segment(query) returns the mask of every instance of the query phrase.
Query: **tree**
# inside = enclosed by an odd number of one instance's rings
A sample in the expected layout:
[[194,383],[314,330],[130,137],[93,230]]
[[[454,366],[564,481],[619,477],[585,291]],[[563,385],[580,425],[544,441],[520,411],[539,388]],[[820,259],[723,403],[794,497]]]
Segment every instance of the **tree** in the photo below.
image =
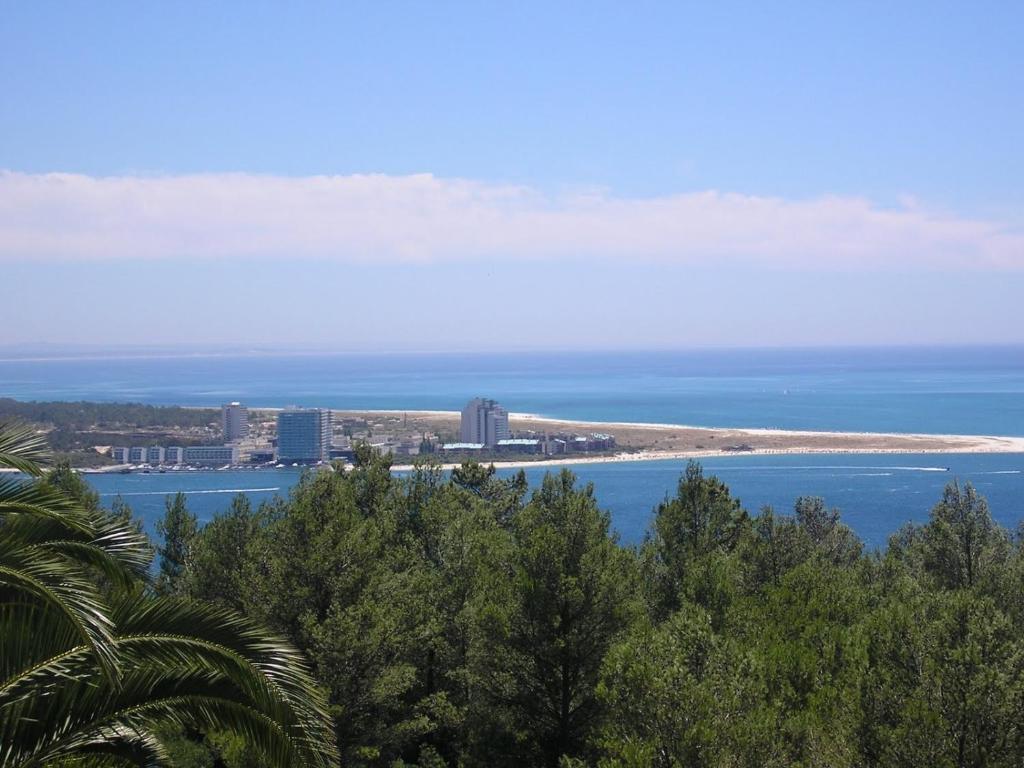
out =
[[678,766],[769,765],[781,758],[781,749],[774,736],[774,729],[759,727],[758,710],[766,696],[750,657],[741,653],[735,642],[713,632],[710,613],[692,604],[685,605],[657,627],[646,621],[639,622],[625,639],[615,645],[605,657],[598,691],[608,708],[597,742],[603,755],[602,766],[655,766],[667,768]]
[[692,571],[702,563],[711,565],[710,555],[731,553],[740,542],[749,525],[749,518],[737,499],[732,497],[727,486],[715,477],[704,477],[700,463],[690,461],[679,482],[676,496],[661,503],[656,509],[652,532],[649,537],[648,547],[655,593],[652,597],[656,614],[663,618],[681,605],[683,588]]
[[451,479],[454,484],[482,497],[486,495],[490,484],[494,479],[496,471],[493,463],[485,466],[474,460],[468,460],[452,470]]
[[[145,589],[149,556],[147,541],[133,526],[81,506],[48,483],[7,477],[0,479],[0,695],[0,766],[152,764],[168,757],[157,734],[168,727],[210,728],[243,735],[275,765],[329,766],[336,759],[323,700],[297,652],[250,621],[228,611],[149,595]],[[28,430],[0,426],[0,466],[15,468],[35,478],[42,476],[43,440]],[[103,591],[93,577],[98,571],[111,587]]]
[[233,498],[229,511],[217,515],[191,538],[190,558],[186,560],[185,580],[187,593],[193,597],[238,610],[244,610],[249,586],[248,562],[250,545],[256,540],[268,519],[269,507],[254,512],[247,496],[239,494]]
[[993,566],[1003,562],[1008,556],[1008,536],[993,522],[986,500],[978,494],[970,482],[961,487],[956,481],[946,485],[942,499],[932,510],[930,521],[923,531],[924,563],[926,570],[936,578],[939,584],[948,589],[973,588],[981,584]]
[[581,756],[603,708],[595,690],[603,656],[617,637],[629,626],[638,613],[635,563],[630,553],[620,548],[609,530],[609,516],[597,508],[591,485],[577,490],[573,474],[564,469],[560,474],[546,476],[541,487],[512,522],[513,545],[506,592],[491,602],[481,615],[481,641],[475,660],[476,682],[496,712],[491,722],[504,724],[506,745],[515,751],[506,758],[515,763],[530,762],[556,767],[563,756]]
[[521,469],[513,476],[504,480],[498,478],[493,463],[485,466],[474,460],[468,460],[452,470],[451,479],[452,483],[474,494],[490,503],[494,509],[496,518],[503,526],[507,526],[517,511],[521,508],[523,499],[528,491],[528,484],[525,472]]
[[991,599],[960,591],[923,593],[891,602],[872,625],[870,652],[875,658],[864,691],[870,693],[871,719],[867,721],[868,747],[877,764],[900,766],[1019,766],[1024,736],[1019,717],[1024,703],[1024,658],[1018,632]]
[[865,621],[872,599],[855,568],[838,567],[813,557],[786,573],[777,585],[767,588],[762,596],[744,602],[744,615],[733,618],[732,626],[756,661],[757,676],[763,680],[767,709],[774,713],[775,722],[770,730],[782,749],[782,765],[854,766],[858,759],[858,729],[862,721],[859,694],[867,662]]
[[159,572],[155,586],[158,592],[165,595],[183,595],[185,590],[184,575],[192,554],[192,548],[198,528],[197,517],[188,511],[184,493],[179,492],[173,497],[166,497],[164,517],[157,523],[157,528],[162,540],[158,547],[159,561]]
[[252,560],[250,594],[246,608],[288,636],[311,659],[316,677],[327,687],[341,753],[345,764],[386,764],[399,759],[414,760],[421,745],[445,717],[445,702],[427,693],[420,672],[431,639],[436,632],[435,593],[416,540],[421,523],[415,524],[400,483],[391,476],[388,459],[367,450],[351,472],[327,471],[307,473],[293,490],[285,513],[270,522],[247,550]]
[[810,545],[811,552],[823,557],[826,561],[839,566],[848,566],[854,564],[860,556],[863,546],[854,532],[847,526],[841,523],[839,510],[835,508],[827,509],[823,498],[802,496],[795,501],[794,510],[796,523],[806,535]]
[[73,500],[78,507],[89,512],[95,512],[100,508],[99,496],[78,473],[72,469],[69,462],[65,460],[56,463],[41,481],[43,485],[52,488]]
[[753,593],[770,586],[776,586],[787,572],[806,559],[808,552],[806,537],[793,517],[776,514],[772,507],[766,505],[752,521],[750,536],[745,539],[741,548],[741,554],[746,567],[746,588]]

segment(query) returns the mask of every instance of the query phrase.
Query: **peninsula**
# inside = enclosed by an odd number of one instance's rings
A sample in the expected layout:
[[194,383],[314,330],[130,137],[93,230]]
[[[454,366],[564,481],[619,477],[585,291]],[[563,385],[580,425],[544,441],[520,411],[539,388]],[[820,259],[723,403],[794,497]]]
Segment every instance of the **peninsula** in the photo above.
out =
[[[513,412],[509,416],[509,427],[514,434],[588,433],[599,432],[614,436],[616,451],[593,455],[579,454],[554,458],[520,458],[494,461],[494,465],[508,467],[625,461],[697,458],[743,454],[884,453],[1024,453],[1024,437],[893,433],[806,431],[756,428],[716,428],[669,424],[567,420]],[[373,425],[377,431],[402,431],[411,434],[458,434],[460,413],[456,411],[361,410],[357,411],[334,411],[335,419],[358,421]]]
[[[431,454],[448,468],[470,458],[505,467],[770,454],[852,453],[1024,453],[1024,437],[968,435],[808,431],[758,428],[716,428],[669,424],[569,420],[500,410],[501,430],[510,439],[496,440],[493,448],[459,428],[463,411],[307,409],[303,418],[319,417],[323,423],[322,451],[332,459],[351,460],[353,446],[363,443],[393,455],[396,468],[409,466],[424,454]],[[212,454],[206,465],[269,466],[283,461],[271,446],[279,443],[279,423],[283,409],[227,403],[222,409],[107,403],[29,403],[0,398],[0,421],[26,421],[47,434],[52,448],[75,467],[108,470],[129,466],[177,463],[171,455],[195,453]]]

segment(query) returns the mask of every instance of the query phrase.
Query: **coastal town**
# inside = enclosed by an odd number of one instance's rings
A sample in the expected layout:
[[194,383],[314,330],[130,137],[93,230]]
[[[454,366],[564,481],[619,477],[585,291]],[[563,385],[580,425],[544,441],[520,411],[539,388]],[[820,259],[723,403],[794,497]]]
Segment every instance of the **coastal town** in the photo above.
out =
[[[563,420],[512,412],[491,398],[476,397],[458,411],[355,411],[310,407],[252,408],[238,401],[223,404],[218,423],[211,422],[205,430],[162,430],[134,435],[129,445],[93,445],[93,450],[105,460],[94,471],[173,471],[207,469],[295,467],[353,463],[357,446],[364,445],[391,457],[397,469],[430,457],[449,467],[470,460],[500,465],[561,464],[653,459],[677,459],[744,454],[820,453],[885,453],[1016,452],[1024,450],[1023,438],[989,436],[823,432],[748,428],[715,428],[664,424],[610,423]],[[190,443],[174,441],[178,435],[190,437]]]
[[608,433],[542,429],[510,429],[508,411],[493,399],[475,397],[464,406],[457,425],[432,421],[425,424],[422,412],[404,413],[334,411],[326,408],[290,407],[278,410],[252,410],[238,401],[223,404],[220,413],[220,440],[217,444],[178,445],[143,444],[101,447],[118,469],[300,466],[353,461],[357,444],[365,444],[378,452],[408,459],[423,455],[435,455],[447,462],[474,458],[486,460],[545,458],[575,455],[606,455],[616,450],[616,438]]

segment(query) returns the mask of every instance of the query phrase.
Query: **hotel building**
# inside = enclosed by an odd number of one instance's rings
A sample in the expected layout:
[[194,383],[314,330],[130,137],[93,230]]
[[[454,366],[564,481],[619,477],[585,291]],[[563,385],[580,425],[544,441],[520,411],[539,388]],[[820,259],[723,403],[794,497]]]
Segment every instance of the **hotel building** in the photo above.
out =
[[249,433],[248,416],[248,409],[237,401],[222,405],[222,424],[224,441],[229,442],[247,437]]
[[329,460],[332,433],[330,409],[321,409],[288,408],[278,413],[277,426],[277,461],[289,463],[315,463]]
[[468,403],[463,410],[461,418],[460,439],[462,443],[481,444],[489,448],[495,447],[500,440],[510,439],[507,411],[493,400],[481,398],[475,398]]

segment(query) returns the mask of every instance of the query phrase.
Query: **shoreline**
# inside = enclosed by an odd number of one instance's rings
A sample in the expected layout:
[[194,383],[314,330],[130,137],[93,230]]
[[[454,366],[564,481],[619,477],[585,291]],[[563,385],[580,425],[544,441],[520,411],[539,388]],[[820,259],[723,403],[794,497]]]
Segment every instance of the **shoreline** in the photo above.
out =
[[[511,431],[536,435],[604,433],[615,437],[616,446],[609,452],[509,457],[505,459],[492,455],[477,457],[481,463],[507,469],[650,461],[680,461],[738,456],[913,454],[1024,454],[1024,436],[1017,436],[779,429],[762,427],[711,427],[666,423],[578,420],[543,416],[535,413],[509,412]],[[461,412],[454,410],[332,409],[335,418],[412,422],[413,431],[426,430],[449,432],[457,429]],[[112,465],[100,468],[77,469],[88,474],[133,471],[130,465]],[[406,456],[395,456],[394,470],[404,472],[414,467]],[[249,405],[249,412],[274,413],[284,409]],[[443,469],[449,470],[460,465],[463,461],[443,461],[446,457],[438,455]],[[221,471],[216,469],[196,468],[188,471]],[[250,467],[238,467],[248,471],[271,467]]]
[[[801,430],[767,427],[715,427],[659,422],[596,421],[551,417],[529,412],[508,412],[509,420],[538,426],[555,425],[566,428],[575,427],[597,432],[610,429],[634,429],[655,432],[690,431],[718,435],[743,435],[776,437],[853,438],[935,441],[950,441],[959,447],[907,449],[848,449],[844,448],[786,451],[796,453],[816,452],[869,453],[903,452],[936,453],[949,452],[1024,453],[1024,436],[939,433],[889,432],[826,430]],[[457,410],[390,409],[347,409],[329,408],[332,414],[344,417],[368,415],[418,417],[432,419],[458,419],[462,413]],[[248,406],[250,412],[263,411],[273,413],[284,411],[284,407]],[[708,455],[731,455],[736,452],[718,451]],[[184,408],[210,409],[214,406],[180,406]],[[782,452],[777,450],[768,453]]]
[[[596,456],[575,456],[535,460],[481,461],[482,465],[492,465],[497,469],[513,469],[537,467],[553,467],[577,465],[677,460],[682,461],[709,458],[738,458],[754,456],[815,455],[920,455],[1019,454],[1024,456],[1024,446],[1011,450],[966,450],[958,448],[928,449],[896,448],[890,449],[858,448],[816,449],[757,449],[750,451],[654,451]],[[410,471],[415,468],[413,464],[392,465],[392,471]],[[441,469],[447,471],[461,466],[461,462],[441,463]]]
[[[496,460],[479,462],[486,466],[492,465],[497,469],[527,469],[533,467],[555,467],[580,465],[702,459],[708,458],[725,459],[759,456],[813,455],[925,455],[1018,454],[1024,457],[1024,445],[1012,450],[968,450],[957,447],[934,449],[892,448],[794,448],[758,449],[747,451],[647,451],[633,453],[621,452],[616,454],[591,456],[581,455],[572,455],[561,458]],[[260,472],[281,469],[297,469],[292,467],[263,466],[259,467],[234,467],[227,469],[207,467],[159,472],[152,470],[128,470],[132,474],[167,474],[171,475],[228,471]],[[83,474],[114,474],[123,472],[131,465],[115,465],[107,467],[75,470]],[[392,464],[392,471],[402,472],[415,470],[415,464]],[[450,471],[460,466],[463,462],[441,462],[440,469]],[[298,469],[315,468],[322,465],[309,465]]]
[[[501,462],[501,464],[584,463],[591,461],[619,461],[793,453],[1024,453],[1024,436],[809,430],[780,429],[759,427],[706,427],[684,424],[577,420],[548,417],[531,413],[509,412],[509,421],[513,431],[534,430],[538,432],[549,432],[559,429],[568,431],[610,433],[620,441],[619,451],[613,456],[569,455],[550,459]],[[436,422],[458,420],[459,411],[389,410],[333,411],[341,416],[402,416]],[[700,443],[723,439],[735,441],[752,440],[748,447],[720,448]],[[648,446],[648,442],[668,442],[663,446]]]
[[[1016,450],[1003,452],[1024,452],[1024,436],[977,435],[967,434],[823,430],[799,430],[764,427],[714,427],[673,423],[651,422],[595,421],[551,417],[529,412],[508,412],[509,419],[542,424],[555,424],[566,427],[583,426],[598,431],[602,428],[632,428],[663,431],[692,430],[713,433],[731,434],[740,433],[755,435],[790,436],[798,437],[813,436],[930,439],[944,439],[970,441],[1010,441],[1019,446]],[[334,414],[367,414],[394,415],[406,414],[412,416],[457,418],[462,414],[455,410],[422,410],[376,409],[364,410],[330,409]],[[284,410],[254,407],[250,410],[264,410],[273,411]]]
[[[687,461],[691,459],[716,459],[749,456],[818,455],[867,455],[1020,454],[1024,457],[1024,437],[980,435],[950,435],[915,433],[849,432],[754,428],[700,427],[661,423],[583,421],[543,417],[536,413],[509,413],[510,424],[515,428],[560,429],[572,431],[617,433],[642,444],[611,453],[591,454],[580,453],[532,458],[508,458],[479,457],[480,463],[500,469],[547,468],[596,464],[661,461]],[[384,409],[354,411],[331,409],[334,414],[344,417],[404,417],[423,420],[435,424],[456,422],[461,414],[457,411]],[[696,441],[709,442],[716,439],[742,441],[747,439],[764,444],[741,449],[705,446]],[[665,434],[701,447],[647,447],[648,441],[658,442]],[[395,471],[411,471],[415,465],[404,459],[391,467]],[[441,460],[440,467],[447,472],[461,465],[462,461],[445,461]],[[124,467],[110,467],[98,471],[105,472],[123,471]],[[252,411],[270,410],[253,406]],[[196,471],[220,471],[214,469]]]

